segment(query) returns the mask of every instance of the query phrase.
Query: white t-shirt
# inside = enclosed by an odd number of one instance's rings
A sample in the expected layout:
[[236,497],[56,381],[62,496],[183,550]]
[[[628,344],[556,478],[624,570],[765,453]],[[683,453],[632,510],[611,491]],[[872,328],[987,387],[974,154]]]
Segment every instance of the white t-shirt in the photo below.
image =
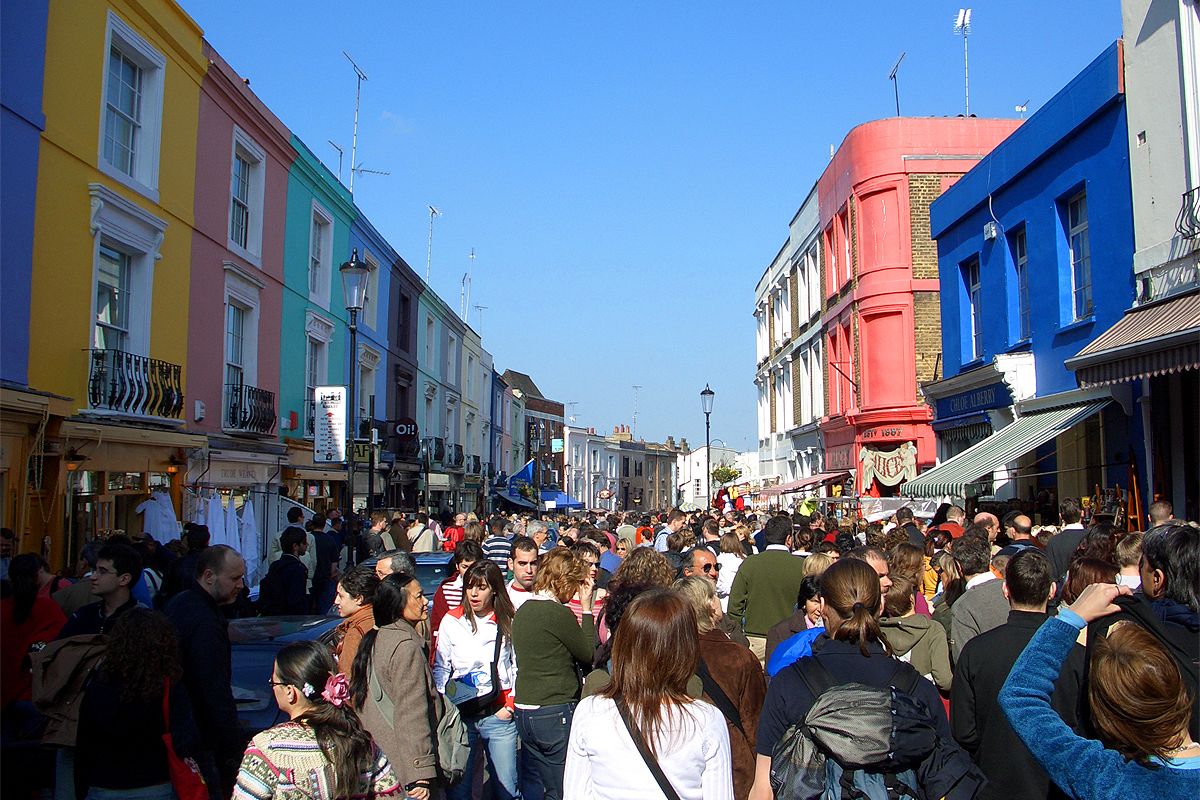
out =
[[[563,797],[581,800],[662,800],[663,793],[637,750],[612,700],[598,696],[591,696],[579,702],[572,722],[565,768]],[[727,725],[721,711],[706,702],[696,701],[676,710],[655,743],[658,764],[681,800],[733,800],[731,756]]]

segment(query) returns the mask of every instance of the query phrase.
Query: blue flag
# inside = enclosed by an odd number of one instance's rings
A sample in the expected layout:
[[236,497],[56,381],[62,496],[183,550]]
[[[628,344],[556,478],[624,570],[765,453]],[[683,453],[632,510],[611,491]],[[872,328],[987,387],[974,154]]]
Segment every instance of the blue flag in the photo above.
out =
[[533,467],[534,459],[530,459],[519,471],[509,478],[508,485],[510,493],[515,493],[520,488],[530,486],[533,480]]

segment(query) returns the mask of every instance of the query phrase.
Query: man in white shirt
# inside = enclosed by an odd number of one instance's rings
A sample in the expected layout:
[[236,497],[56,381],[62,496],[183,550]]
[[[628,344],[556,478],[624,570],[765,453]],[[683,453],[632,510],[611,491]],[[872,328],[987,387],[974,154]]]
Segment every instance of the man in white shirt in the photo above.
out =
[[532,595],[536,577],[539,548],[534,539],[526,536],[518,536],[513,538],[511,555],[508,560],[508,567],[514,576],[507,588],[514,610],[518,610]]
[[667,542],[667,538],[670,534],[677,533],[683,529],[686,525],[686,515],[678,509],[673,509],[669,514],[665,525],[656,535],[654,541],[654,547],[657,551],[665,553],[668,549]]

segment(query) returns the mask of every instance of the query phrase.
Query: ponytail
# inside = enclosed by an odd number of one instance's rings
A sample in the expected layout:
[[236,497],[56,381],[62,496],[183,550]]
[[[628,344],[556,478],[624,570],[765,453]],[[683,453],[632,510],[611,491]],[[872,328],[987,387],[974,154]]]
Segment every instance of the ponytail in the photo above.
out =
[[363,636],[358,648],[352,665],[350,682],[351,702],[355,709],[362,710],[366,700],[370,672],[372,665],[373,646],[377,637],[377,629],[373,628]]
[[853,558],[842,558],[833,564],[821,574],[820,583],[821,595],[827,608],[833,610],[841,621],[829,634],[833,639],[857,643],[862,656],[870,656],[868,645],[873,642],[880,643],[886,653],[891,654],[891,650],[882,632],[878,619],[881,600],[879,577],[873,568],[864,561]]
[[862,602],[856,602],[851,605],[850,613],[832,633],[832,638],[845,641],[856,642],[862,655],[869,656],[868,643],[873,642],[878,642],[882,644],[886,652],[891,656],[891,650],[883,634],[875,613]]

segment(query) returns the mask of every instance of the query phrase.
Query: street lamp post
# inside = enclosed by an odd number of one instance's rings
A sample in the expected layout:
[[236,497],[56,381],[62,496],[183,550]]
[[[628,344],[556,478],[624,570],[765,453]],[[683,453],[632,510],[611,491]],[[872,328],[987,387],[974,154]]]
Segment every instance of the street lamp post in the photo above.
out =
[[349,514],[354,515],[354,480],[355,474],[354,445],[357,434],[357,424],[358,399],[356,392],[357,352],[357,323],[358,313],[365,307],[369,268],[366,263],[359,261],[356,247],[352,252],[351,259],[340,266],[339,270],[342,282],[345,304],[349,317],[348,327],[350,338],[349,396],[348,400],[351,411],[347,434],[347,454]]
[[710,510],[712,505],[711,478],[711,458],[710,419],[715,393],[706,382],[705,388],[701,392],[702,409],[705,416],[706,436],[706,478],[705,482],[707,493],[707,501],[706,512]]

